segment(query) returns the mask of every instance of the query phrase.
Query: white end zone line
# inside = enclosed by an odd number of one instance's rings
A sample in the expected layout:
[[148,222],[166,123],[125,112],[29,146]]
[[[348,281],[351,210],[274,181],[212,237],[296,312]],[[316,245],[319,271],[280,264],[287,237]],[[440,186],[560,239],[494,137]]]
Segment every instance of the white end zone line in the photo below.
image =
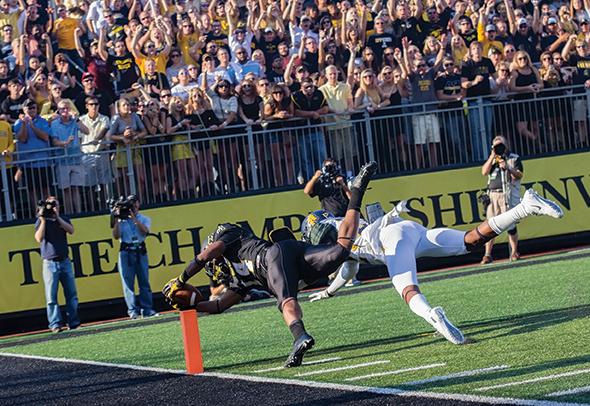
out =
[[513,386],[539,382],[542,381],[556,379],[563,377],[578,375],[586,373],[590,373],[590,369],[584,369],[580,370],[577,370],[556,374],[538,377],[521,381],[511,382],[489,386],[477,388],[476,391],[484,391],[493,389]]
[[[305,361],[301,364],[304,365],[304,366],[318,364],[331,362],[338,361],[342,359],[341,357],[335,357],[331,358],[321,359],[309,361]],[[286,369],[284,366],[278,366],[280,367],[275,367],[253,371],[253,373],[261,373],[275,371]]]
[[33,359],[67,363],[72,363],[96,366],[113,367],[118,368],[152,372],[158,372],[178,374],[186,374],[186,370],[177,370],[153,367],[149,367],[136,365],[122,364],[109,363],[97,361],[83,360],[63,358],[18,354],[0,352],[0,356],[28,359]]
[[344,379],[344,381],[355,381],[375,377],[400,374],[407,372],[415,371],[433,368],[444,366],[447,364],[445,363],[437,363],[415,367],[408,368],[382,372],[353,377]]
[[414,381],[403,383],[403,385],[409,385],[413,386],[416,385],[420,385],[428,383],[441,381],[448,380],[456,378],[477,375],[483,373],[509,368],[509,365],[500,365],[491,367],[472,370],[458,372],[442,376],[436,376],[429,378],[421,380]]
[[[410,391],[394,388],[370,387],[299,380],[262,377],[227,373],[206,372],[196,376],[214,377],[224,379],[236,379],[249,382],[282,384],[324,389],[328,389],[364,393],[371,393],[385,395],[395,395],[407,397],[416,397],[449,400],[467,401],[491,404],[502,404],[544,406],[564,406],[563,402],[508,398],[473,395]],[[41,356],[7,353],[0,352],[0,356],[68,363],[97,366],[111,367],[135,370],[186,375],[186,371],[152,367],[147,367],[132,365],[108,363],[103,362]],[[568,406],[588,406],[580,403],[567,403]]]

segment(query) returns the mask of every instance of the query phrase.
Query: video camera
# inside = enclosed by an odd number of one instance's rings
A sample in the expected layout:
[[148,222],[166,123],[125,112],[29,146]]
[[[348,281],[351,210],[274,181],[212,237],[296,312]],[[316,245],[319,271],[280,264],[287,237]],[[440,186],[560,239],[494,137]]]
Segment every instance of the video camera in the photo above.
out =
[[336,179],[340,176],[342,176],[341,169],[337,163],[333,162],[329,162],[322,167],[321,171],[322,173],[319,179],[319,181],[325,184],[335,184],[337,183]]
[[127,219],[131,217],[131,213],[134,208],[134,204],[137,199],[132,194],[126,198],[121,195],[117,200],[109,199],[107,203],[108,203],[111,213],[115,218],[122,219]]
[[507,149],[506,145],[502,143],[501,143],[493,146],[492,148],[495,154],[499,156],[505,156]]
[[40,200],[38,203],[39,215],[44,218],[46,218],[50,217],[55,214],[56,201],[54,200]]

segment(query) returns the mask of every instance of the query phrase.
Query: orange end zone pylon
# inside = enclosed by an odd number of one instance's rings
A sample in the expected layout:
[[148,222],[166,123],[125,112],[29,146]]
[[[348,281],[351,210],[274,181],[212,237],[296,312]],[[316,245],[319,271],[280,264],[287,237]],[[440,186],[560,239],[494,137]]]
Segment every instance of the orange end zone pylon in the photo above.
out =
[[182,328],[186,369],[187,373],[192,374],[204,373],[204,369],[200,343],[200,339],[198,327],[197,313],[195,309],[180,311],[180,319]]

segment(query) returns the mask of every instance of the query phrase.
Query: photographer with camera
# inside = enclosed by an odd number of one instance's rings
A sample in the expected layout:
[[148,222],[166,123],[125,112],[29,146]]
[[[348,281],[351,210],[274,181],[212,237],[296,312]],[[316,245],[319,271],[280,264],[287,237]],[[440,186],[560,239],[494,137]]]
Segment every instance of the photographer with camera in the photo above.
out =
[[70,330],[76,329],[81,325],[78,316],[78,299],[74,275],[71,263],[68,256],[68,247],[67,234],[74,234],[74,228],[69,219],[60,215],[60,208],[59,201],[53,196],[48,196],[45,200],[39,201],[35,229],[35,239],[40,245],[41,256],[43,260],[43,273],[49,328],[52,332],[57,333],[65,329],[58,301],[58,294],[59,282],[62,285],[66,302],[67,323]]
[[345,215],[349,200],[351,196],[351,192],[347,185],[344,177],[339,166],[333,158],[327,158],[323,163],[322,169],[316,171],[312,178],[308,181],[304,188],[304,193],[311,197],[318,196],[322,209],[332,214],[337,217],[342,217]]
[[[489,157],[482,167],[482,175],[488,176],[488,194],[489,198],[487,203],[486,216],[488,219],[505,212],[516,205],[520,202],[520,181],[523,176],[523,165],[519,155],[510,151],[508,145],[506,138],[502,136],[498,136],[493,139],[491,152]],[[510,249],[510,260],[514,261],[520,258],[518,251],[518,236],[516,226],[508,230],[508,237]],[[488,264],[493,262],[492,251],[494,243],[494,238],[485,244],[485,253],[480,264]]]
[[[120,247],[118,267],[121,278],[124,297],[130,319],[136,319],[140,316],[147,317],[158,315],[153,309],[152,293],[149,281],[148,257],[144,241],[150,230],[151,222],[150,218],[139,213],[140,205],[139,199],[134,195],[130,195],[126,198],[121,197],[116,201],[109,202],[111,209],[111,225],[113,237],[120,240]],[[137,278],[139,289],[137,301],[134,292],[135,278]]]

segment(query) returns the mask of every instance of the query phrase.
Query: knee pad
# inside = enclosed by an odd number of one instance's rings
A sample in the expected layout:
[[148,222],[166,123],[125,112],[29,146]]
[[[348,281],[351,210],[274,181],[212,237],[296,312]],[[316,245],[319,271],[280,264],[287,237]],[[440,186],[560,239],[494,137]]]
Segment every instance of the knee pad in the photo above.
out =
[[296,301],[296,298],[292,297],[287,297],[289,298],[286,298],[281,302],[278,304],[278,308],[281,313],[283,312],[284,306],[285,304],[290,302],[292,301]]
[[407,298],[410,293],[415,292],[416,294],[420,294],[421,293],[420,289],[418,285],[409,285],[404,288],[403,289],[401,295],[403,299],[407,304],[409,300]]
[[[467,251],[472,251],[485,245],[487,242],[496,237],[497,236],[485,236],[479,231],[479,227],[477,227],[471,231],[466,233],[464,239],[464,243]],[[476,238],[473,242],[468,242],[467,239],[468,237],[472,237],[476,234]]]

